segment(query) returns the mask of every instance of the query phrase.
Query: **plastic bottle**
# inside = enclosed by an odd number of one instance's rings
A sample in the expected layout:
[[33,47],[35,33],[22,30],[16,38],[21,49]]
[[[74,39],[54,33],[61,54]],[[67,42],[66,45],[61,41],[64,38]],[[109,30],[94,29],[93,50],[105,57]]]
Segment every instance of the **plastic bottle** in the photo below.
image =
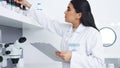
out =
[[41,3],[37,3],[37,10],[42,10],[42,7]]

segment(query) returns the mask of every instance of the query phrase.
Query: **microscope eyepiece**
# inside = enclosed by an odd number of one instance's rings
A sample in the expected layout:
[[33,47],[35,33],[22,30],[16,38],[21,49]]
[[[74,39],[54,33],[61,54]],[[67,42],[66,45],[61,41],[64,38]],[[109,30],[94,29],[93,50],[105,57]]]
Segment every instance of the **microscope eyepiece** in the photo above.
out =
[[4,46],[5,48],[9,47],[9,44],[7,42]]
[[6,48],[15,43],[7,43],[3,46]]
[[3,57],[1,55],[0,57],[0,62],[4,61],[3,60]]
[[26,37],[21,37],[18,41],[19,43],[23,43],[27,40]]
[[7,55],[11,53],[11,51],[6,51],[5,54],[7,54]]

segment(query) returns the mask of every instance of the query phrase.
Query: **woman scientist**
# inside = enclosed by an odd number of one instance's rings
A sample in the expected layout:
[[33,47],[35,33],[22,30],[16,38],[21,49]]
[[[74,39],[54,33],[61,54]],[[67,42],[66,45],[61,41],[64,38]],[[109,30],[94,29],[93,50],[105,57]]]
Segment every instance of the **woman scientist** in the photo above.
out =
[[104,59],[102,55],[103,52],[102,47],[101,37],[100,36],[99,31],[96,26],[94,22],[94,19],[91,12],[90,6],[87,0],[71,0],[69,4],[68,5],[67,10],[65,12],[65,21],[70,23],[60,23],[57,21],[49,19],[43,15],[41,11],[34,9],[34,6],[33,6],[25,0],[16,0],[17,3],[20,3],[25,6],[29,8],[30,8],[29,16],[31,16],[31,18],[36,20],[43,28],[48,29],[48,30],[56,33],[62,37],[61,48],[63,50],[56,52],[56,55],[60,57],[60,58],[64,60],[63,64],[63,68],[104,68]]

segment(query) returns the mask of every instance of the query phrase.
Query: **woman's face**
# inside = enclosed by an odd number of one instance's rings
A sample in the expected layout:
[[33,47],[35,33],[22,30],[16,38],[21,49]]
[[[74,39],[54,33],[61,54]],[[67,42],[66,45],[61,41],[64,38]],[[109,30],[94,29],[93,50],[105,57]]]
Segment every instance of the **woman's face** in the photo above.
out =
[[69,3],[69,4],[66,11],[64,12],[65,16],[65,21],[67,22],[71,22],[69,23],[76,24],[74,23],[78,20],[80,20],[80,15],[81,14],[77,13],[76,12],[72,4],[73,3]]

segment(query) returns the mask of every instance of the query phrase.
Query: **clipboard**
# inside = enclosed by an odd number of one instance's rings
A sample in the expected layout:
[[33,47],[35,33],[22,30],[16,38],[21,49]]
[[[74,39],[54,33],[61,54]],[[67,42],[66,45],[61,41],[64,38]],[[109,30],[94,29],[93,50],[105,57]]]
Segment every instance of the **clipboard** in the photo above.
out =
[[55,55],[55,52],[58,51],[60,50],[58,50],[52,45],[48,43],[40,43],[36,42],[38,43],[31,43],[31,45],[32,45],[40,51],[50,58],[55,61],[63,62],[63,60],[59,57]]

